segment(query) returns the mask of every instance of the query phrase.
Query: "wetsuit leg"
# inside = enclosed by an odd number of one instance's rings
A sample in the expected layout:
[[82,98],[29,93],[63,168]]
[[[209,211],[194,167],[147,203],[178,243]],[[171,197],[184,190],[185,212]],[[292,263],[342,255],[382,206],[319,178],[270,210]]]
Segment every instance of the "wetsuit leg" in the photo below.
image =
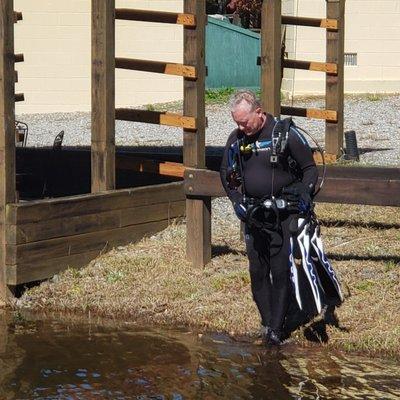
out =
[[270,328],[279,333],[281,332],[288,309],[289,303],[291,299],[291,288],[289,268],[290,238],[289,225],[292,216],[288,216],[281,221],[281,232],[271,232],[270,249],[271,290],[271,317]]
[[249,270],[251,282],[251,287],[253,298],[258,308],[261,318],[261,322],[263,326],[270,326],[271,318],[271,287],[270,272],[268,236],[256,229],[251,229],[246,226],[245,238],[247,254],[249,262]]

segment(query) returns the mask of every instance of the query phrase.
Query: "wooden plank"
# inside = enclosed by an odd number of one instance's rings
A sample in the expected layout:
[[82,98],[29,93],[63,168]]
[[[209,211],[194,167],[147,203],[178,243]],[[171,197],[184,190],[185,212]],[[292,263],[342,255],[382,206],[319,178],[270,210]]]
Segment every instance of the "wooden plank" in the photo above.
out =
[[282,0],[267,0],[263,2],[262,9],[261,49],[261,98],[264,110],[276,117],[279,117],[281,110],[280,105],[282,69],[281,68],[281,16]]
[[24,62],[24,55],[20,53],[21,54],[15,54],[14,57],[14,61],[15,63]]
[[14,55],[14,21],[13,0],[2,0],[0,3],[0,301],[6,301],[8,291],[5,282],[5,265],[6,253],[5,232],[6,226],[5,221],[6,217],[5,212],[7,204],[15,202],[15,105],[14,96],[15,92]]
[[80,216],[113,210],[131,208],[139,205],[158,204],[165,202],[167,198],[170,201],[176,201],[184,199],[183,182],[176,182],[166,184],[130,189],[119,190],[93,194],[89,194],[44,200],[32,201],[26,203],[10,204],[7,205],[7,224],[14,225],[58,218]]
[[182,163],[168,162],[164,162],[162,161],[130,156],[118,155],[116,161],[117,169],[126,170],[141,171],[139,172],[153,173],[161,175],[178,177],[183,178],[185,168]]
[[321,191],[317,196],[316,202],[330,202],[348,204],[362,204],[384,206],[400,206],[400,180],[378,179],[360,179],[338,178],[327,178],[326,182]]
[[190,196],[203,196],[218,197],[222,197],[227,196],[221,182],[219,172],[201,169],[191,169],[187,168],[185,172],[185,184],[184,189],[186,194]]
[[184,25],[186,27],[196,28],[196,18],[195,14],[183,13],[166,12],[147,10],[131,9],[127,9],[118,8],[116,11],[116,19],[149,22],[167,23]]
[[281,112],[283,115],[287,115],[317,119],[320,119],[332,121],[337,121],[337,112],[333,110],[325,110],[321,109],[305,108],[293,107],[281,106]]
[[24,94],[22,93],[17,93],[16,95],[15,93],[14,100],[16,102],[18,102],[25,101]]
[[173,75],[189,78],[195,79],[197,76],[195,67],[188,65],[181,64],[177,63],[171,63],[155,61],[134,59],[122,58],[116,58],[116,68],[134,70]]
[[48,259],[45,258],[33,263],[22,263],[18,265],[8,265],[6,271],[7,285],[16,285],[49,278],[60,272],[69,268],[79,268],[84,266],[101,254],[98,250],[90,252],[72,255],[64,257]]
[[23,20],[23,16],[22,12],[18,12],[14,11],[14,23],[18,23],[16,22]]
[[324,19],[304,17],[290,16],[282,16],[282,24],[291,25],[305,26],[312,27],[319,27],[329,29],[338,29],[338,21],[335,19]]
[[121,120],[154,124],[178,127],[191,130],[196,130],[197,125],[197,121],[195,117],[194,117],[172,113],[154,111],[133,109],[121,108],[117,108],[115,112],[116,119]]
[[[205,58],[205,28],[207,20],[204,0],[199,1],[193,0],[184,0],[184,12],[196,15],[197,29],[184,28],[184,63],[188,65],[195,65],[199,76],[196,81],[184,79],[184,114],[194,116],[197,121],[197,131],[184,129],[183,138],[183,160],[185,167],[205,168],[205,131],[206,127],[205,104],[205,79],[206,75]],[[188,198],[186,204],[186,257],[196,267],[201,267],[207,264],[211,259],[211,197],[199,199]]]
[[92,0],[92,112],[91,145],[92,153],[91,160],[92,192],[99,192],[107,190],[111,190],[115,188],[115,0],[104,1],[102,0]]
[[[400,168],[374,167],[357,167],[335,166],[327,166],[327,176],[330,178],[355,179],[374,180],[387,180],[396,181],[400,180]],[[320,176],[322,171],[320,166]]]
[[282,65],[286,68],[289,68],[307,70],[313,71],[322,72],[333,74],[337,74],[337,64],[333,63],[327,63],[308,61],[285,59]]
[[313,157],[316,164],[323,164],[324,161],[327,164],[331,164],[337,162],[338,158],[336,154],[332,154],[324,153],[324,158],[322,158],[322,156],[320,152],[317,151],[313,153]]
[[15,265],[27,262],[32,263],[51,258],[65,257],[70,255],[84,253],[94,251],[103,251],[111,246],[130,242],[134,239],[141,238],[149,229],[149,227],[157,227],[161,225],[165,228],[174,217],[170,216],[161,220],[145,223],[126,226],[113,229],[109,229],[70,236],[56,238],[29,243],[16,245],[7,245],[6,265]]
[[153,222],[165,219],[178,217],[184,215],[185,207],[185,202],[183,199],[178,201],[168,201],[163,203],[140,206],[119,210],[114,210],[98,213],[72,217],[58,218],[31,223],[12,225],[7,225],[7,243],[12,245],[23,244],[40,241],[77,235],[87,233],[111,229],[115,229],[131,225]]
[[[373,171],[376,169],[344,167],[340,168],[336,167],[328,167],[326,180],[322,190],[317,196],[316,201],[349,204],[360,204],[390,206],[400,206],[400,169],[375,168],[379,171]],[[221,183],[219,173],[214,171],[195,169],[187,169],[185,172],[185,191],[188,195],[197,196],[205,196],[222,197],[226,195]]]
[[97,245],[92,242],[86,248],[96,248],[93,250],[89,250],[79,253],[72,253],[68,255],[60,257],[51,257],[50,251],[46,253],[46,258],[24,261],[17,264],[7,266],[7,284],[14,285],[48,278],[69,267],[79,268],[86,265],[93,259],[116,246],[135,242],[142,239],[145,236],[149,236],[166,228],[172,221],[166,220],[126,227],[115,231],[104,231],[102,239],[100,236]]
[[327,1],[326,7],[327,9],[327,18],[338,19],[338,25],[337,30],[328,29],[326,35],[327,42],[326,47],[326,62],[338,64],[337,74],[326,74],[326,109],[337,110],[337,117],[334,122],[327,120],[325,126],[325,149],[328,153],[340,155],[343,147],[344,123],[344,48],[345,26],[345,0],[337,0],[335,1]]

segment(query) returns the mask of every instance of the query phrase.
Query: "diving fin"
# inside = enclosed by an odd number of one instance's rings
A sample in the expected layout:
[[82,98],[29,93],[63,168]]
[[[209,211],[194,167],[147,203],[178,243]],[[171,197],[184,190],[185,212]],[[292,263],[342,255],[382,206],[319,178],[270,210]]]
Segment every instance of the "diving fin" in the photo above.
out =
[[[310,247],[309,224],[302,218],[297,219],[297,225],[300,232],[297,236],[297,244],[301,254],[301,265],[297,266],[294,258],[295,248],[294,236],[291,236],[290,241],[290,254],[289,258],[290,278],[293,284],[295,298],[300,309],[308,314],[319,314],[322,310],[322,303],[318,277],[310,255]],[[310,302],[312,302],[311,308],[310,306]]]
[[312,249],[311,253],[311,257],[316,268],[321,281],[321,285],[325,292],[327,297],[332,299],[336,298],[335,305],[339,305],[343,302],[344,298],[341,289],[339,281],[335,272],[324,251],[322,240],[320,234],[320,228],[318,224],[314,230],[311,240]]

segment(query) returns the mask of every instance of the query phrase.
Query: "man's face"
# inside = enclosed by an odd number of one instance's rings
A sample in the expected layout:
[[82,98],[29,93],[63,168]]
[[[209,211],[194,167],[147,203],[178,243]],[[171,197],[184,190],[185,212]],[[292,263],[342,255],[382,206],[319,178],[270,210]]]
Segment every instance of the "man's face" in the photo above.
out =
[[251,105],[246,102],[247,101],[243,101],[236,106],[232,112],[232,117],[237,124],[240,131],[241,131],[247,136],[253,135],[260,130],[263,124],[264,120],[263,114],[261,108],[257,108],[252,111]]

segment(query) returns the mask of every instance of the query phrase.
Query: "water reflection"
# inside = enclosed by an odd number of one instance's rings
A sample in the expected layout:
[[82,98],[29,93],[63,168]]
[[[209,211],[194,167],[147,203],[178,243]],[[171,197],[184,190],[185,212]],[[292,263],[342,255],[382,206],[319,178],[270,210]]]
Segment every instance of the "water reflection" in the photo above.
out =
[[396,362],[328,353],[321,348],[301,349],[291,346],[272,351],[255,345],[234,342],[221,335],[206,335],[202,337],[178,330],[158,331],[131,326],[107,327],[100,325],[28,320],[16,321],[9,316],[0,316],[0,399],[200,399],[339,399],[398,399],[400,395],[399,369]]

